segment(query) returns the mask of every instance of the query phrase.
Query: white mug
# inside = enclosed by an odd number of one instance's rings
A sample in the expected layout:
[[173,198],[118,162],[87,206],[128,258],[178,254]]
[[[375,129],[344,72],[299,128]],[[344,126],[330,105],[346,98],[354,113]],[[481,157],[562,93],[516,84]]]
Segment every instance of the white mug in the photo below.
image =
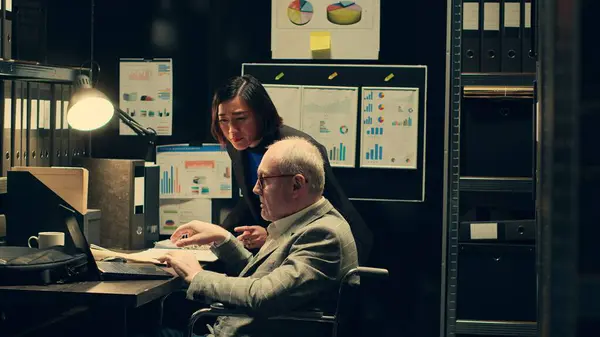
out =
[[28,247],[33,248],[30,241],[34,240],[37,241],[38,247],[39,249],[43,249],[55,246],[64,246],[65,236],[63,232],[39,232],[38,236],[31,236],[28,240]]

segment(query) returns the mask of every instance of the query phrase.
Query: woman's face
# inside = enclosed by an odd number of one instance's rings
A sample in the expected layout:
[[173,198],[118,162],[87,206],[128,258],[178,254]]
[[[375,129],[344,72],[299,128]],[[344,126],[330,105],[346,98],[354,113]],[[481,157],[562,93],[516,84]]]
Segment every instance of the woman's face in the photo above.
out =
[[220,128],[223,134],[229,141],[235,149],[240,151],[250,147],[256,146],[259,142],[261,137],[257,133],[257,126],[254,112],[249,108],[244,100],[239,97],[236,97],[228,101],[221,103],[218,107],[218,119]]

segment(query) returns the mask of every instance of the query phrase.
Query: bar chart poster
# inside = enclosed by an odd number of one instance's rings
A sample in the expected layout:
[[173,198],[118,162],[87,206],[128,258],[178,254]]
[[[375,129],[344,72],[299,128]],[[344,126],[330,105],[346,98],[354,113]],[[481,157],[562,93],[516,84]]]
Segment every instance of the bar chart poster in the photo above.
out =
[[419,98],[418,88],[367,87],[362,87],[361,122],[360,167],[373,168],[417,169]]
[[[172,59],[156,59],[152,60],[136,59],[121,59],[119,69],[119,89],[120,93],[119,108],[130,117],[146,128],[152,128],[160,136],[172,136],[173,106],[173,86]],[[119,135],[136,135],[134,131],[120,120]]]
[[193,146],[183,145],[166,145],[157,147],[157,163],[160,167],[160,182],[159,190],[161,199],[209,198],[232,198],[231,161],[225,149],[218,145]]
[[359,87],[311,86],[302,86],[302,130],[326,147],[331,166],[338,167],[355,167],[357,127],[357,114]]

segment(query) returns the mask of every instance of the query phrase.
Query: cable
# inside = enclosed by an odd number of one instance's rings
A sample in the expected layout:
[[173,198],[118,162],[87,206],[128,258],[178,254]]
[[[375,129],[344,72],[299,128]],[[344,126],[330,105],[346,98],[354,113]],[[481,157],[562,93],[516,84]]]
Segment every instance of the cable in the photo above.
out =
[[[95,6],[95,1],[91,0],[91,26],[90,31],[91,29],[91,35],[90,39],[91,43],[90,48],[90,60],[91,66],[93,66],[94,60],[94,26]],[[93,79],[92,75],[93,71],[90,75],[91,82],[93,83]],[[100,69],[99,64],[98,66],[98,75],[99,77]]]

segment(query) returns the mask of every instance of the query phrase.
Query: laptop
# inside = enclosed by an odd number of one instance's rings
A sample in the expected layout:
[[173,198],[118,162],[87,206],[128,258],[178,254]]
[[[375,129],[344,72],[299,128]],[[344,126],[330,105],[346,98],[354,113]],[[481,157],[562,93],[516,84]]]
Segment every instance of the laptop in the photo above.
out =
[[152,264],[132,264],[120,262],[96,262],[86,239],[75,216],[74,211],[60,204],[65,214],[65,221],[70,235],[76,248],[87,254],[88,266],[88,270],[94,280],[101,280],[105,281],[112,280],[137,280],[160,279],[167,279],[175,277],[163,269]]

